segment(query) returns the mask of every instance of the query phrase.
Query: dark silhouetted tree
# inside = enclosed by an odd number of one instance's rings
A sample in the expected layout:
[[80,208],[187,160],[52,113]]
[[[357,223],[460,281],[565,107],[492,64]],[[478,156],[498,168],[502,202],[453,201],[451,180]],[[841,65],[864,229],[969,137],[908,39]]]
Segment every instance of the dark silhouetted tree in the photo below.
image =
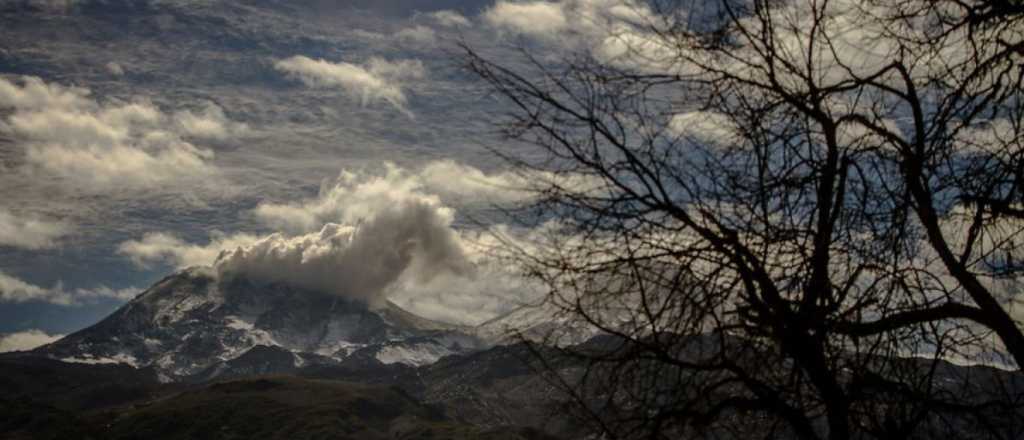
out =
[[[549,288],[548,305],[567,321],[565,329],[594,328],[604,335],[586,344],[561,348],[569,363],[543,356],[556,380],[573,397],[574,408],[606,438],[927,438],[944,435],[1019,439],[1020,366],[1024,364],[1024,336],[1013,314],[1021,271],[1024,224],[1022,64],[1024,60],[1024,5],[1018,1],[729,0],[681,3],[628,3],[605,15],[571,16],[569,21],[588,19],[587,30],[526,45],[521,60],[493,60],[465,45],[469,68],[512,106],[502,126],[508,137],[538,147],[543,154],[503,154],[537,184],[535,200],[515,213],[532,227],[543,222],[545,234],[524,247],[510,241],[506,255]],[[947,361],[1003,365],[1005,369],[952,367]],[[565,342],[563,331],[549,333],[547,343]]]

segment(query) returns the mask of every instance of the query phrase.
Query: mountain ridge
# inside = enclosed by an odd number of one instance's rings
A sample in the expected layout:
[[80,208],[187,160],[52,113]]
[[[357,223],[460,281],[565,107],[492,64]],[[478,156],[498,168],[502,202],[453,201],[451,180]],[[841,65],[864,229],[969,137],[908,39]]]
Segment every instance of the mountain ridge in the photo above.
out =
[[333,295],[306,290],[282,283],[259,284],[237,277],[222,279],[207,268],[189,268],[162,279],[97,324],[35,349],[33,353],[68,362],[91,363],[123,363],[138,368],[153,367],[165,382],[179,381],[201,373],[209,380],[211,371],[245,355],[255,347],[279,347],[294,354],[293,368],[317,363],[338,364],[357,352],[380,363],[404,363],[415,366],[434,362],[444,356],[480,349],[488,345],[465,326],[451,325],[418,316],[389,301],[377,308]]

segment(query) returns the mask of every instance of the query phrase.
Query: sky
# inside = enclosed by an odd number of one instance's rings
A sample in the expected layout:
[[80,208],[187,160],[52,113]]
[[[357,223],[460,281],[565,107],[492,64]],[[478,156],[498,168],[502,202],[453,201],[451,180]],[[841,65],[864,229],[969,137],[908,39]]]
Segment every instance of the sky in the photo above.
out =
[[613,63],[631,61],[619,40],[608,36],[654,17],[648,8],[631,0],[404,0],[336,2],[321,0],[0,0],[0,352],[35,346],[96,323],[164,277],[191,266],[208,267],[222,275],[241,275],[267,282],[287,282],[374,304],[389,300],[427,318],[473,326],[536,300],[540,289],[492,256],[499,237],[526,242],[544,233],[544,224],[532,229],[512,226],[502,209],[530,202],[528,187],[565,176],[520,174],[493,152],[529,159],[537,151],[502,137],[499,125],[510,107],[466,68],[462,43],[483,56],[529,72],[522,48],[548,67],[581,50]]
[[488,56],[505,57],[517,45],[551,43],[542,33],[567,29],[569,4],[477,1],[194,1],[0,0],[0,336],[0,344],[10,349],[37,345],[95,323],[169,273],[197,265],[299,283],[374,302],[389,298],[427,317],[470,324],[491,318],[512,308],[528,289],[515,276],[486,261],[487,229],[501,225],[493,207],[522,201],[522,179],[489,149],[528,154],[526,147],[502,140],[494,123],[503,111],[498,100],[461,66],[457,43],[463,40]]
[[[0,351],[37,345],[97,322],[165,276],[193,265],[268,282],[287,282],[374,304],[389,300],[430,319],[473,325],[506,313],[536,297],[538,288],[490,255],[498,234],[527,243],[545,229],[515,230],[496,208],[529,202],[528,186],[566,176],[520,174],[493,153],[532,158],[534,149],[502,138],[498,123],[510,107],[465,68],[460,43],[505,66],[529,73],[532,68],[519,49],[526,49],[538,64],[552,69],[579,53],[603,65],[644,73],[694,75],[672,55],[681,51],[650,34],[648,25],[664,19],[645,2],[633,0],[364,0],[341,2],[321,0],[0,0]],[[839,81],[850,70],[864,74],[885,65],[894,49],[871,37],[882,32],[864,25],[849,1],[830,2],[835,51],[820,51],[811,61],[827,81]],[[644,103],[664,116],[662,127],[644,125],[668,139],[687,138],[708,146],[736,143],[735,129],[724,116],[684,107],[666,95]],[[793,27],[776,29],[778,41],[798,55],[807,52],[803,29],[808,18],[797,4],[772,10]],[[717,12],[695,0],[676,16],[697,29]],[[981,145],[997,137],[1002,121],[991,121],[979,131],[963,131]],[[969,52],[953,46],[936,59],[955,60]],[[725,61],[720,67],[742,75],[759,73]],[[842,132],[845,141],[872,140],[861,131]],[[746,47],[739,57],[758,57]],[[881,121],[898,130],[898,121]],[[579,180],[560,183],[590,186]]]

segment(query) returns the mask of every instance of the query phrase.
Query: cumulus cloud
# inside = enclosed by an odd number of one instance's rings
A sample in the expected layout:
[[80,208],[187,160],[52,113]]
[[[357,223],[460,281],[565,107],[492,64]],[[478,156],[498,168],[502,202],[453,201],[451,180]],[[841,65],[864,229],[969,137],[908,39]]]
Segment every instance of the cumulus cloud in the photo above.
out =
[[0,78],[0,109],[9,110],[9,116],[0,122],[0,132],[14,136],[25,148],[24,171],[51,177],[77,190],[96,192],[130,189],[154,189],[174,183],[194,183],[203,178],[215,177],[218,173],[212,164],[213,152],[196,146],[182,138],[191,131],[204,130],[209,134],[212,126],[201,121],[224,115],[212,110],[199,115],[188,113],[180,114],[177,122],[147,101],[101,103],[91,98],[89,90],[46,83],[39,78],[26,77],[17,83]]
[[[529,298],[535,298],[536,287],[493,257],[491,250],[498,246],[491,231],[457,229],[452,225],[456,207],[480,202],[512,204],[530,200],[532,184],[553,179],[585,189],[594,182],[575,176],[532,175],[528,177],[509,171],[486,173],[476,168],[450,161],[436,161],[411,171],[388,163],[382,173],[345,171],[334,183],[324,185],[317,197],[291,204],[262,204],[253,212],[266,226],[285,232],[272,235],[251,246],[227,253],[215,264],[221,273],[242,272],[271,281],[283,281],[379,304],[386,297],[425,317],[463,324],[476,324],[517,307]],[[505,239],[513,235],[504,230]]]
[[452,226],[455,211],[442,203],[441,198],[426,191],[420,176],[389,164],[383,174],[343,172],[333,186],[325,187],[317,198],[294,204],[262,204],[254,211],[256,217],[272,228],[282,231],[222,255],[214,265],[222,274],[240,274],[270,282],[282,281],[312,289],[330,292],[376,305],[381,303],[399,279],[424,283],[443,273],[464,276],[471,268],[458,234]]
[[452,10],[443,10],[430,13],[427,15],[439,24],[439,25],[447,27],[467,27],[471,25],[470,21],[464,15]]
[[451,225],[451,213],[434,204],[420,200],[394,204],[375,213],[357,225],[327,224],[319,232],[293,237],[274,234],[245,247],[224,254],[214,266],[223,275],[230,276],[236,274],[267,282],[285,282],[305,288],[332,293],[375,306],[383,304],[389,287],[402,276],[424,283],[440,273],[462,273],[468,270],[466,256]]
[[29,249],[55,248],[57,239],[68,234],[73,230],[72,226],[64,222],[48,220],[33,216],[19,216],[4,208],[0,208],[0,246],[8,246]]
[[19,303],[28,302],[42,302],[66,306],[75,306],[101,299],[130,300],[140,291],[135,288],[115,289],[105,286],[88,289],[80,288],[69,290],[64,289],[62,283],[58,282],[54,287],[46,288],[34,285],[0,271],[0,303],[5,302]]
[[222,108],[213,102],[207,102],[200,111],[185,110],[175,113],[174,120],[179,126],[183,134],[202,139],[217,140],[221,141],[242,136],[248,132],[249,128],[246,124],[233,121],[227,118]]
[[498,1],[494,6],[484,12],[483,17],[488,24],[497,28],[538,37],[553,37],[568,28],[569,24],[562,6],[558,3],[545,1],[523,2]]
[[65,335],[57,334],[49,334],[41,330],[35,329],[31,329],[4,335],[0,335],[0,353],[16,351],[28,351],[43,345],[51,343],[60,339]]
[[439,161],[412,171],[388,164],[381,172],[342,172],[338,180],[324,185],[318,196],[289,204],[262,204],[252,213],[263,225],[279,232],[260,237],[243,233],[213,236],[206,245],[192,244],[168,233],[152,233],[121,245],[118,252],[140,265],[163,262],[180,266],[211,265],[222,278],[241,276],[263,283],[283,282],[304,288],[331,293],[377,306],[387,299],[395,299],[412,311],[426,317],[467,324],[480,322],[518,305],[517,299],[526,293],[525,282],[501,264],[489,258],[483,232],[456,229],[453,224],[456,210],[450,204],[497,200],[518,201],[529,195],[518,187],[528,180],[509,172],[485,173],[475,168],[449,161]]
[[406,114],[412,116],[407,109],[407,98],[403,90],[403,84],[409,81],[423,78],[427,74],[423,64],[417,60],[408,60],[390,61],[375,57],[360,65],[346,62],[333,63],[322,59],[313,59],[303,56],[295,56],[275,62],[275,68],[294,78],[299,80],[309,87],[332,89],[340,89],[348,94],[358,96],[363,105],[378,101],[384,101]]
[[354,224],[370,216],[392,203],[404,203],[416,200],[434,205],[468,204],[479,203],[512,204],[527,199],[530,195],[531,180],[512,172],[485,173],[481,170],[452,161],[432,161],[418,170],[405,169],[389,163],[385,165],[383,174],[343,171],[335,182],[323,185],[317,197],[297,203],[276,204],[272,203],[263,203],[254,210],[255,216],[265,225],[275,230],[293,233],[304,233],[314,231],[326,223],[340,221],[347,224]]
[[39,110],[47,108],[56,108],[79,109],[89,106],[90,102],[89,98],[90,90],[76,87],[64,87],[53,84],[48,84],[36,77],[24,77],[22,85],[0,78],[0,104],[15,109]]
[[[588,44],[593,41],[600,41],[604,37],[620,34],[631,27],[649,23],[657,17],[642,3],[629,0],[603,0],[517,1],[501,0],[482,14],[486,23],[500,31],[524,35],[564,45]],[[566,38],[570,36],[576,36],[581,38]]]

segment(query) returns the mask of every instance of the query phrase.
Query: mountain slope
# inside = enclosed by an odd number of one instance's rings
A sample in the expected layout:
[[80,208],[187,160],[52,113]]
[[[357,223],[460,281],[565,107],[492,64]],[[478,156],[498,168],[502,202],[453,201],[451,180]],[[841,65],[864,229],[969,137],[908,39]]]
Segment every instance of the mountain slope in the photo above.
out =
[[[122,363],[137,367],[153,367],[164,381],[172,381],[203,373],[206,380],[217,377],[215,367],[243,356],[258,346],[278,347],[291,354],[292,368],[310,364],[340,362],[355,352],[367,353],[381,363],[407,363],[415,366],[432,362],[444,356],[480,348],[480,341],[456,327],[418,317],[389,302],[379,309],[371,309],[360,303],[347,301],[339,297],[282,284],[258,285],[243,279],[221,280],[207,270],[196,268],[179,272],[160,281],[99,323],[34,351],[39,354],[69,362],[92,363]],[[274,361],[275,369],[257,369],[261,373],[283,372],[279,355]],[[234,369],[244,368],[235,362]]]

